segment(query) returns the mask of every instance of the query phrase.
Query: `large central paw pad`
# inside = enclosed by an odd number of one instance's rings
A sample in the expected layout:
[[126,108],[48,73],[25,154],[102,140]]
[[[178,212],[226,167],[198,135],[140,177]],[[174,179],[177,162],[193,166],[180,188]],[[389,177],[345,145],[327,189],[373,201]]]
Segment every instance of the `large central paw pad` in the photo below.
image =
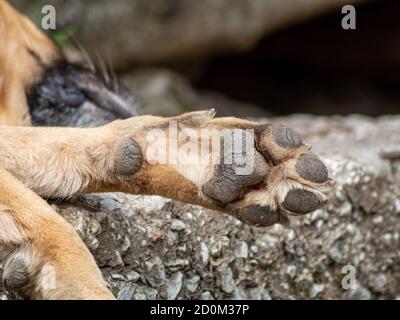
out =
[[[237,142],[232,141],[232,135],[224,135],[225,141],[222,149],[220,163],[213,165],[211,178],[204,183],[202,188],[203,194],[217,202],[244,222],[258,226],[267,226],[277,223],[288,223],[288,215],[306,214],[316,210],[326,203],[333,181],[328,178],[328,170],[321,160],[315,155],[309,151],[309,147],[304,144],[300,135],[287,127],[279,125],[249,125],[245,122],[252,131],[252,148],[248,148],[249,140],[242,137],[248,137],[248,132],[241,120],[237,120],[236,127],[240,128],[243,136],[236,140],[241,142],[243,152],[237,152],[237,148],[233,148],[236,152],[231,152],[232,148],[227,149],[227,145],[237,146]],[[243,173],[243,169],[252,165],[252,170]],[[226,138],[231,141],[226,144]],[[232,161],[226,161],[227,157]]]
[[248,136],[244,130],[236,130],[228,133],[222,136],[220,157],[219,163],[215,165],[213,175],[211,179],[203,185],[203,192],[216,201],[223,203],[228,203],[237,199],[245,188],[262,182],[269,170],[269,166],[262,155],[254,152],[254,148],[250,148],[253,144],[253,140],[249,140],[253,136]]

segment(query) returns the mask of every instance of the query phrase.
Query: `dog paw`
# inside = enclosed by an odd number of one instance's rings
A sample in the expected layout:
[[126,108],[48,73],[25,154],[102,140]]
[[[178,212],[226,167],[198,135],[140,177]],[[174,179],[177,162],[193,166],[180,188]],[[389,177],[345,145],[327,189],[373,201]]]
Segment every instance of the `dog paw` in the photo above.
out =
[[144,194],[155,194],[229,213],[249,224],[259,226],[267,226],[277,223],[288,223],[288,216],[309,213],[323,206],[328,199],[333,180],[328,178],[328,170],[321,160],[312,153],[299,134],[286,126],[274,124],[262,124],[235,118],[214,118],[216,112],[212,109],[184,114],[173,118],[164,118],[148,116],[134,118],[111,124],[113,135],[118,142],[114,144],[111,161],[99,161],[99,163],[115,163],[110,171],[126,177],[114,182],[118,190]]
[[30,259],[31,257],[27,249],[22,245],[11,252],[6,259],[4,264],[4,268],[2,276],[2,282],[5,288],[8,290],[18,291],[28,285],[31,277]]
[[323,206],[326,202],[334,182],[328,176],[328,169],[321,160],[310,151],[310,147],[303,143],[301,136],[296,132],[282,125],[271,124],[259,125],[238,119],[221,120],[217,119],[210,125],[225,132],[222,136],[220,156],[219,162],[207,167],[202,180],[201,191],[205,197],[209,198],[244,222],[256,226],[268,226],[278,223],[287,224],[291,215],[303,215],[314,211]]

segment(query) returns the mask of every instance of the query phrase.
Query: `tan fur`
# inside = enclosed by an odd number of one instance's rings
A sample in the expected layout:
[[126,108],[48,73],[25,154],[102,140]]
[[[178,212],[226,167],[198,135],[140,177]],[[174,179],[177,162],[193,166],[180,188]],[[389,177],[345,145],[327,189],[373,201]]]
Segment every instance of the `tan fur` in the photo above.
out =
[[[157,194],[187,202],[208,203],[199,195],[197,182],[184,177],[186,170],[180,170],[179,166],[171,165],[149,165],[147,161],[140,172],[133,177],[114,177],[112,169],[115,156],[114,147],[127,136],[134,138],[141,146],[142,150],[146,150],[145,134],[147,131],[146,126],[162,126],[167,119],[150,116],[144,116],[125,120],[116,121],[103,127],[87,129],[75,128],[50,128],[16,127],[3,126],[0,132],[0,164],[28,187],[43,197],[57,197],[66,198],[78,193],[85,193],[91,191],[101,192],[118,190],[136,194]],[[200,174],[205,170],[192,170],[200,176],[193,179],[201,182]],[[195,167],[205,167],[200,162]],[[174,188],[169,184],[173,181]],[[211,201],[210,207],[215,208]]]
[[0,124],[19,125],[30,125],[30,118],[26,98],[26,90],[36,81],[43,71],[42,67],[30,52],[34,52],[40,60],[43,65],[47,65],[61,56],[57,47],[42,33],[37,28],[29,19],[19,13],[4,0],[0,0],[0,109]]
[[3,205],[0,205],[0,243],[7,244],[20,244],[25,240],[25,236],[17,222],[12,216],[13,212],[8,208]]
[[[66,198],[78,192],[96,179],[102,179],[107,173],[107,168],[101,161],[107,158],[107,154],[99,155],[110,150],[101,150],[102,145],[106,143],[106,139],[101,140],[101,133],[97,135],[98,131],[91,129],[57,128],[51,128],[13,127],[3,126],[0,131],[1,140],[0,145],[2,151],[0,155],[0,163],[29,188],[43,196]],[[99,159],[102,170],[97,170],[96,159]],[[86,138],[82,144],[82,133]],[[60,133],[64,137],[60,142]]]
[[[62,298],[66,299],[85,298],[112,298],[111,294],[105,287],[101,274],[88,250],[70,225],[53,211],[47,203],[26,187],[5,170],[0,168],[0,203],[10,209],[9,214],[15,222],[13,228],[17,225],[20,233],[29,245],[24,247],[25,255],[30,255],[30,268],[32,275],[30,296],[36,298]],[[45,264],[55,267],[56,289],[50,289],[40,285],[41,278],[37,276]]]

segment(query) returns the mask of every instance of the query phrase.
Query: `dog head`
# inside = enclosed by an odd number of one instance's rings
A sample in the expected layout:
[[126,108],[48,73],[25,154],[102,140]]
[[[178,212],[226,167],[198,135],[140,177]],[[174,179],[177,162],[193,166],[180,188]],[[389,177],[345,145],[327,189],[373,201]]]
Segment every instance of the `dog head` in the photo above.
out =
[[138,115],[139,111],[138,103],[128,90],[119,82],[115,75],[101,74],[94,69],[86,68],[69,63],[64,59],[60,59],[48,66],[43,67],[40,80],[32,85],[27,92],[28,102],[31,117],[33,125],[42,125],[81,126],[95,126],[103,124],[119,118],[127,118],[133,116]]
[[113,73],[108,71],[103,62],[97,70],[89,60],[88,67],[78,66],[67,61],[59,48],[26,17],[20,14],[5,1],[0,2],[0,123],[16,125],[22,125],[83,126],[97,126],[118,118],[125,118],[139,114],[139,107],[137,102],[130,92],[121,84]]

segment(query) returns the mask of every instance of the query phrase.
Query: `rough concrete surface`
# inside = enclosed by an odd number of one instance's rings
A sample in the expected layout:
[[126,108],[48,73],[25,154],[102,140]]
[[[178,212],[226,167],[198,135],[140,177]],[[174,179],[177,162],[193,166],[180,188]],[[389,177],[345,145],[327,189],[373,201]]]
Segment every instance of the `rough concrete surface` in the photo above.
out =
[[[120,194],[95,194],[72,199],[69,203],[53,204],[54,208],[73,225],[93,253],[111,289],[119,299],[353,299],[400,298],[400,183],[400,116],[387,116],[376,119],[358,116],[338,117],[317,117],[302,115],[294,115],[289,117],[269,120],[285,123],[302,134],[305,141],[311,144],[328,166],[331,175],[338,182],[328,207],[296,220],[290,227],[276,225],[268,229],[250,227],[227,215],[210,211],[199,207],[175,202],[161,197],[149,197]],[[354,267],[355,280],[353,289],[345,290],[342,285],[344,266]],[[1,299],[15,298],[14,294],[0,290]]]

